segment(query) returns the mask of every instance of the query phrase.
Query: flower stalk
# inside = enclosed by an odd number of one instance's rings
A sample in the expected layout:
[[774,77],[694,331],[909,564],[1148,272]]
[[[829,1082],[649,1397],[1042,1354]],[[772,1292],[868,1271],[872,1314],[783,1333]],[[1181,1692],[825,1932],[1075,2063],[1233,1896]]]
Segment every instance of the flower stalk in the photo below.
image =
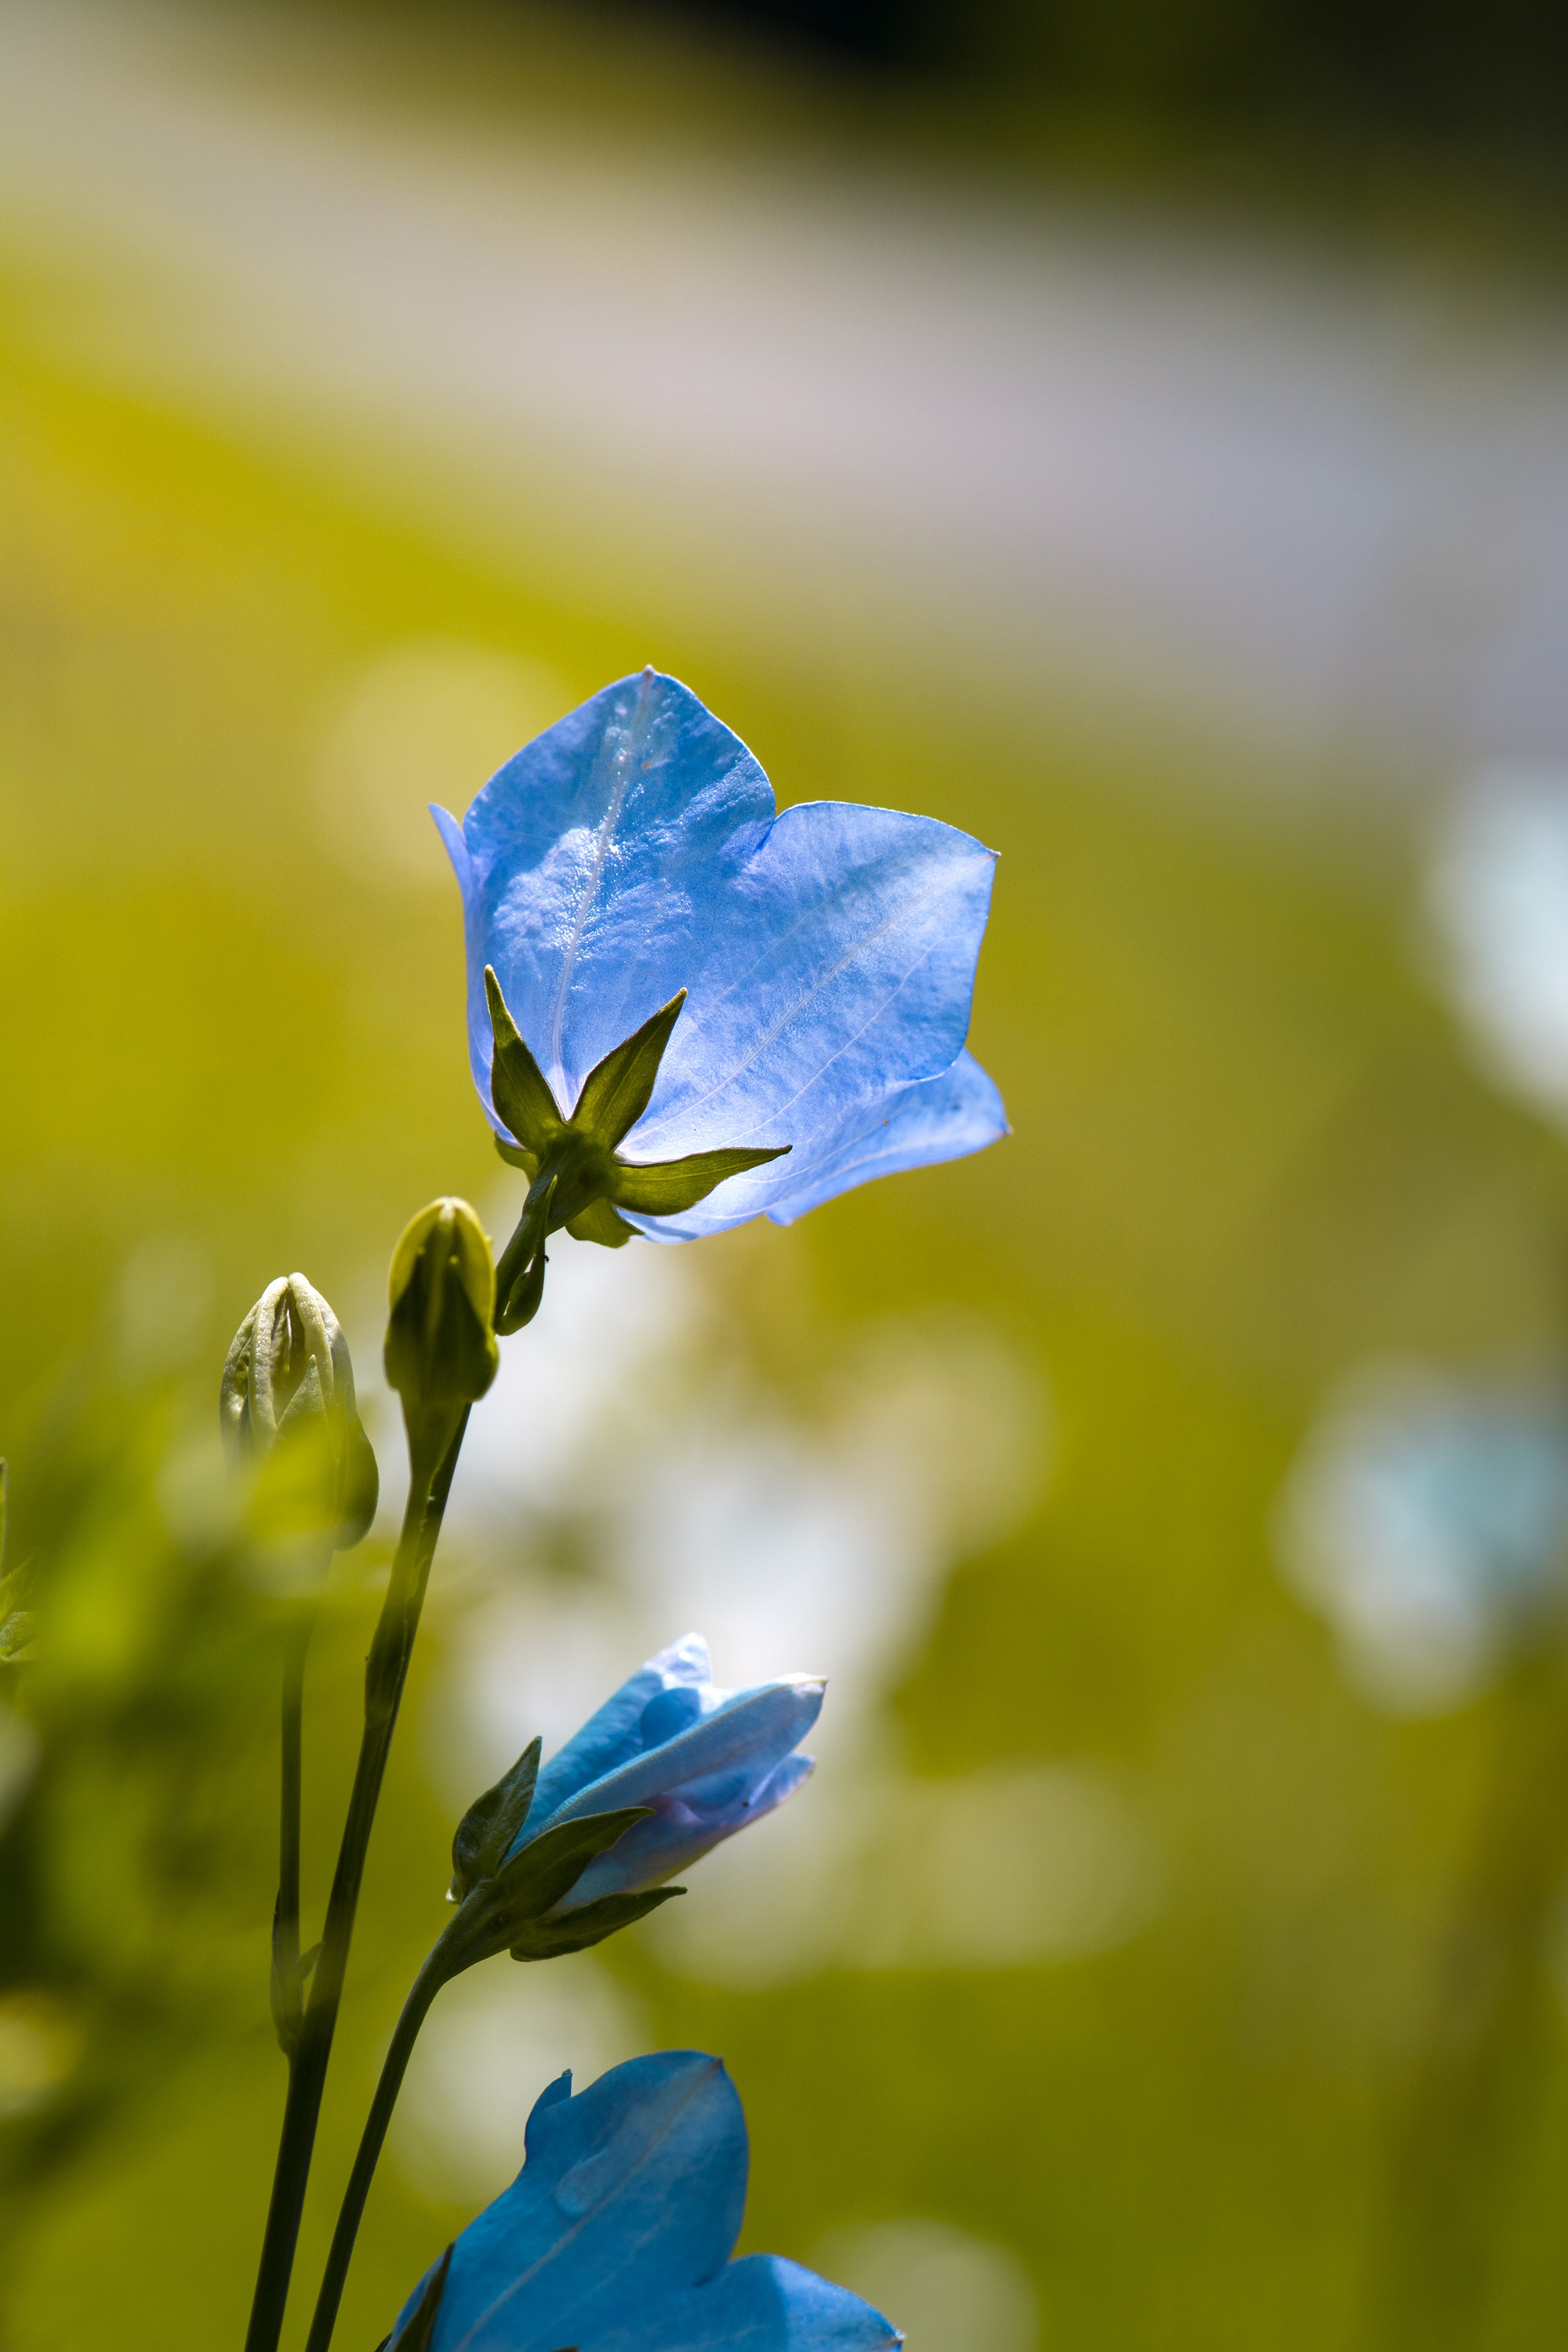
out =
[[289,2088],[246,2352],[276,2352],[283,2324],[302,2210],[371,1833],[438,1537],[472,1402],[493,1381],[498,1360],[493,1325],[494,1276],[488,1239],[469,1205],[448,1197],[432,1203],[411,1221],[394,1252],[384,1357],[387,1378],[402,1400],[410,1460],[409,1495],[387,1591],[367,1660],[362,1741],[320,1948],[304,2009],[290,2040]]
[[662,1889],[560,1923],[551,1916],[587,1864],[646,1816],[642,1808],[594,1816],[562,1825],[471,1888],[427,1957],[405,2001],[385,2058],[342,2206],[307,2344],[307,2352],[327,2352],[365,2203],[413,2047],[436,1995],[444,1984],[476,1962],[511,1948],[515,1958],[543,1958],[585,1948],[681,1891]]
[[289,2067],[289,2090],[245,2352],[276,2352],[281,2333],[302,2210],[370,1838],[437,1543],[468,1419],[465,1406],[441,1453],[418,1454],[412,1462],[409,1496],[389,1585],[367,1662],[363,1731],[321,1947]]
[[300,1612],[291,1621],[285,1634],[281,1704],[279,1846],[279,1888],[273,1931],[271,2006],[280,2044],[287,2054],[297,2033],[305,1970],[300,1966],[302,1759],[303,1697],[307,1654],[312,1629],[312,1616]]

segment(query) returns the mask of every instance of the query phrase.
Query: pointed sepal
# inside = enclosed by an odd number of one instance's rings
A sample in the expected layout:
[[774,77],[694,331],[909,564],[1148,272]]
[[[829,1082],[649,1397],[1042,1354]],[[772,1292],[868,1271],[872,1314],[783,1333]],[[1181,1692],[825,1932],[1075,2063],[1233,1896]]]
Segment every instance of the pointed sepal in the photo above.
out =
[[455,1832],[452,1849],[453,1877],[450,1899],[460,1902],[479,1883],[494,1877],[521,1833],[531,1808],[542,1755],[542,1740],[536,1738],[505,1775],[469,1807]]
[[525,1173],[531,1179],[537,1172],[539,1162],[537,1154],[528,1150],[492,1130],[492,1140],[498,1155],[509,1165]]
[[684,987],[631,1035],[606,1054],[588,1075],[572,1115],[572,1124],[612,1152],[647,1110],[669,1037],[688,995]]
[[545,1273],[544,1241],[563,1226],[576,1239],[620,1248],[636,1233],[619,1210],[655,1217],[678,1214],[696,1205],[726,1179],[784,1156],[791,1147],[729,1148],[641,1166],[621,1160],[616,1149],[641,1118],[652,1098],[663,1057],[687,995],[682,989],[589,1072],[570,1118],[563,1120],[544,1077],[515,1026],[492,969],[486,967],[486,984],[493,1033],[492,1099],[497,1114],[512,1132],[496,1139],[501,1158],[531,1178],[524,1212],[498,1266],[495,1330],[504,1336],[522,1328],[539,1308]]
[[510,1014],[493,969],[486,966],[485,982],[492,1033],[491,1099],[497,1114],[521,1147],[542,1158],[559,1138],[564,1122],[549,1086]]
[[616,1169],[615,1200],[621,1208],[653,1216],[679,1213],[696,1205],[727,1178],[785,1155],[791,1146],[756,1149],[721,1149],[689,1155],[674,1160],[638,1166],[622,1163]]
[[668,1886],[637,1893],[606,1895],[554,1919],[542,1918],[531,1922],[510,1948],[513,1960],[530,1961],[563,1956],[593,1947],[613,1934],[639,1921],[663,1904],[685,1894],[684,1887]]
[[617,1249],[637,1237],[636,1230],[621,1217],[610,1201],[603,1199],[595,1202],[567,1222],[566,1231],[576,1240]]

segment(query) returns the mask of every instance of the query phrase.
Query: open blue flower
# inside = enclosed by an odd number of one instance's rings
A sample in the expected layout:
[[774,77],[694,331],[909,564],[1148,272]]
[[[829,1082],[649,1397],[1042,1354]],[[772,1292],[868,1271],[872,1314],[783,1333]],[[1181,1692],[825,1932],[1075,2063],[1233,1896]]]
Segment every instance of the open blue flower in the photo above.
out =
[[441,2352],[889,2352],[903,2340],[892,2324],[858,2298],[790,2262],[761,2254],[729,2260],[743,2215],[748,2164],[747,2133],[740,2101],[720,2061],[699,2053],[669,2052],[637,2058],[611,2071],[574,2097],[569,2073],[544,2091],[527,2121],[525,2163],[515,2182],[468,2226],[405,2305],[390,2344],[417,2341]]
[[512,1853],[565,1822],[636,1807],[651,1809],[611,1849],[593,1859],[553,1915],[559,1917],[607,1895],[633,1894],[663,1884],[734,1832],[763,1817],[797,1789],[812,1770],[812,1759],[795,1751],[820,1713],[825,1685],[819,1677],[788,1676],[733,1694],[713,1685],[707,1643],[691,1633],[658,1654],[628,1679],[539,1773],[531,1805]]
[[775,1154],[671,1211],[648,1186],[627,1182],[616,1216],[556,1216],[584,1238],[626,1239],[628,1222],[658,1240],[689,1240],[767,1214],[781,1224],[869,1177],[974,1152],[1006,1131],[998,1091],[964,1048],[977,955],[987,916],[994,858],[973,838],[932,819],[849,803],[815,803],[776,813],[771,784],[752,753],[683,685],[651,669],[608,687],[516,754],[479,793],[460,825],[442,809],[434,812],[459,878],[466,912],[470,1054],[476,1086],[500,1140],[519,1141],[492,1100],[492,1030],[486,967],[563,1118],[577,1104],[589,1074],[664,1006],[672,1019],[651,1091],[615,1149],[632,1170],[717,1151]]

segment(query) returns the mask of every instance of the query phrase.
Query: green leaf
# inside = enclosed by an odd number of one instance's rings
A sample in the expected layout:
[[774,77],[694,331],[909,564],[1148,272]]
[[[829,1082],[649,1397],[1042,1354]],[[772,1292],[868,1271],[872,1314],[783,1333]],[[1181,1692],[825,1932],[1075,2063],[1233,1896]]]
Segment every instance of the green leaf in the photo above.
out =
[[592,1947],[616,1932],[638,1921],[664,1903],[686,1893],[683,1887],[663,1887],[645,1892],[607,1895],[554,1920],[543,1919],[530,1923],[525,1934],[510,1947],[511,1957],[521,1962],[562,1956]]
[[536,1738],[503,1778],[471,1804],[455,1832],[452,1848],[455,1898],[461,1900],[478,1882],[494,1877],[524,1824],[531,1803],[542,1752],[542,1740]]
[[[420,2299],[397,2343],[397,2352],[429,2352],[447,2283],[454,2246],[449,2244],[437,2265],[430,2273]],[[390,2334],[377,2348],[377,2352],[387,2352],[393,2342]]]
[[572,1115],[572,1123],[613,1151],[647,1108],[671,1031],[686,1000],[684,988],[630,1036],[604,1057],[588,1075]]
[[617,1248],[636,1237],[636,1230],[619,1216],[609,1200],[599,1199],[567,1222],[566,1230],[575,1239]]
[[723,1149],[689,1155],[678,1160],[638,1166],[621,1163],[617,1170],[615,1198],[621,1206],[644,1214],[663,1215],[680,1213],[697,1204],[725,1179],[784,1155],[792,1147],[764,1149]]
[[510,1013],[492,967],[486,967],[485,981],[492,1032],[491,1097],[497,1114],[523,1148],[542,1157],[564,1123],[551,1089]]

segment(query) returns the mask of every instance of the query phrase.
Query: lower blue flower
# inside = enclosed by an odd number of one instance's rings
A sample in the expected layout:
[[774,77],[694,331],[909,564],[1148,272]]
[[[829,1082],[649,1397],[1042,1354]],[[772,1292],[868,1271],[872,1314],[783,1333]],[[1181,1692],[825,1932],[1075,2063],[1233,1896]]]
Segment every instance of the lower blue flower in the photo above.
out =
[[[889,2320],[858,2297],[792,2263],[765,2255],[729,2259],[742,2220],[748,2166],[747,2134],[740,2100],[720,2060],[699,2053],[671,2051],[629,2061],[573,2097],[569,2073],[545,2091],[528,2118],[525,2163],[516,2180],[455,2241],[429,2344],[431,2352],[888,2352],[904,2340]],[[405,2305],[391,2340],[393,2352],[413,2325],[431,2273]]]

